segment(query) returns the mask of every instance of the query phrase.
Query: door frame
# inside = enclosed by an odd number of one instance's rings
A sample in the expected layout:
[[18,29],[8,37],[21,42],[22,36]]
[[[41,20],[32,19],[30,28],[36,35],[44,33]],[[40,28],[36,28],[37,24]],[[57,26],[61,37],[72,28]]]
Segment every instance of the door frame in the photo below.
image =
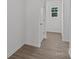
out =
[[[62,38],[62,42],[64,38],[63,27],[63,20],[64,22],[63,17],[63,0],[62,1],[62,33],[61,31]],[[46,19],[46,8],[46,3],[49,2],[49,1],[45,0],[44,5],[45,10],[44,8],[45,13],[44,11],[45,14],[45,18]],[[45,30],[45,34],[44,38],[47,39],[47,31]],[[45,20],[45,23],[44,25],[46,26],[46,22],[47,21]],[[45,27],[45,29],[47,28]],[[50,1],[50,2],[51,2],[52,1]]]

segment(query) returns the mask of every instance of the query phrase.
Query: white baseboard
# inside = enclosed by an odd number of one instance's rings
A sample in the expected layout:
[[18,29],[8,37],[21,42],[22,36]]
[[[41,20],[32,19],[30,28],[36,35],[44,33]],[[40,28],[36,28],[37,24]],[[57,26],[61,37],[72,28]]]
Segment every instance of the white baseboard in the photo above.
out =
[[70,42],[70,40],[61,39],[63,40],[61,41]]
[[36,42],[25,42],[26,45],[29,45],[40,48],[41,44],[40,42],[34,43]]
[[69,55],[71,58],[71,49],[69,49]]
[[68,42],[72,41],[70,39],[66,39],[64,38],[64,34],[62,34],[62,41]]
[[62,36],[62,41],[69,42],[72,40],[66,39]]
[[7,54],[7,58],[8,58],[12,55],[19,49],[24,45],[24,43],[22,44],[18,44],[18,46],[17,46],[11,51]]

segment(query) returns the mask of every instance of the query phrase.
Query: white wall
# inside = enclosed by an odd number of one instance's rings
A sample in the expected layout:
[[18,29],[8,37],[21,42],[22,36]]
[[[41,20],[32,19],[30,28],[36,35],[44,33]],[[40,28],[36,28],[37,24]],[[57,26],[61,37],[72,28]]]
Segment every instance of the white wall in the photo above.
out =
[[[7,53],[8,51],[8,56],[12,55],[17,49],[21,47],[24,43],[27,44],[39,47],[41,45],[39,44],[40,42],[39,38],[40,40],[39,32],[40,34],[39,29],[39,23],[41,18],[40,17],[41,0],[8,0],[8,21],[7,19],[8,23],[7,26],[8,24],[8,49]],[[71,0],[64,0],[64,21],[65,19],[64,24],[64,33],[66,40],[69,40],[70,38],[70,25],[69,27],[70,19],[70,5],[69,7],[70,3],[69,1]]]
[[7,5],[8,3],[7,7],[8,5],[8,12],[7,10],[8,17],[8,21],[7,19],[8,25],[7,23],[8,27],[7,26],[8,30],[8,35],[7,33],[8,37],[8,41],[7,39],[8,43],[7,41],[8,45],[7,43],[8,47],[8,51],[7,49],[8,54],[8,58],[10,56],[18,49],[24,44],[25,34],[25,22],[24,24],[25,20],[25,4],[24,6],[25,0],[7,0]]
[[41,9],[40,11],[41,5],[41,0],[27,0],[26,3],[26,28],[27,32],[26,30],[26,36],[25,34],[27,41],[26,39],[25,43],[30,45],[37,46],[37,48],[40,44],[39,43],[39,27],[40,15]]
[[66,41],[70,41],[71,37],[71,0],[63,0],[64,4],[63,2],[63,13],[64,11],[63,16],[63,30],[64,36],[63,40]]

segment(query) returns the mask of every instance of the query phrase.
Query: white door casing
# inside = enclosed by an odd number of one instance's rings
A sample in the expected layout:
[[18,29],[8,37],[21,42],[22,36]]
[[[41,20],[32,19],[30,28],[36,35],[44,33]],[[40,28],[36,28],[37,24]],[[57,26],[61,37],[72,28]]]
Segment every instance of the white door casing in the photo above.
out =
[[45,20],[44,22],[45,18],[44,15],[45,17],[44,11],[45,13],[44,8],[44,6],[45,0],[42,0],[41,3],[40,15],[39,26],[39,42],[40,44],[38,45],[41,45],[41,43],[44,38],[45,26]]
[[[62,33],[62,24],[63,16],[62,12],[63,14],[62,7],[62,0],[61,2],[57,1],[47,1],[43,0],[42,3],[40,11],[41,15],[41,18],[39,22],[39,41],[40,45],[39,43],[40,46],[42,41],[45,37],[46,40],[46,36],[47,32],[57,32]],[[52,7],[58,7],[59,12],[58,13],[58,17],[54,18],[51,17],[51,13],[50,12]],[[51,26],[50,27],[50,25],[51,25]]]

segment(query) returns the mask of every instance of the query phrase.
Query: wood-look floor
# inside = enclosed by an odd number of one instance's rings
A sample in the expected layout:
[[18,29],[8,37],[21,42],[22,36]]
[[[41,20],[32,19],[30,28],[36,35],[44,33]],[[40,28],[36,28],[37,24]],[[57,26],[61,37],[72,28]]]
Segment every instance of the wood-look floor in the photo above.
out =
[[61,34],[53,33],[48,33],[47,35],[47,39],[43,40],[41,48],[39,48],[31,46],[25,45],[21,48],[14,54],[9,58],[7,59],[70,59],[68,53],[69,43],[67,42],[63,42],[61,36]]

